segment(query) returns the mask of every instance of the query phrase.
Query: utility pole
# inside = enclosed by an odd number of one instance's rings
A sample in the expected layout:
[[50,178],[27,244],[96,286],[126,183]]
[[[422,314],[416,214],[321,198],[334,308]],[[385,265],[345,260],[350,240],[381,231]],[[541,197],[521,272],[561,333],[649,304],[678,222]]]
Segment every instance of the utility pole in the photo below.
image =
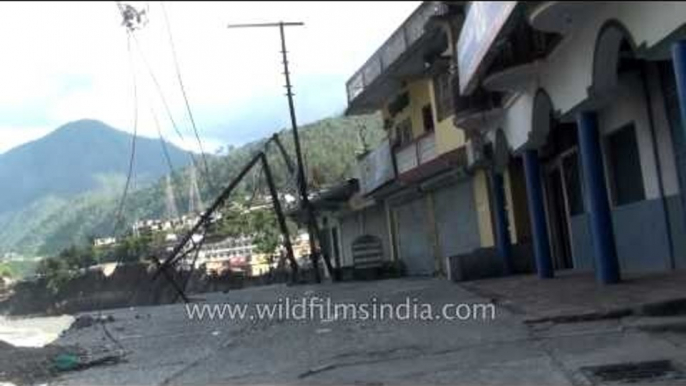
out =
[[[310,203],[307,191],[307,182],[305,176],[297,123],[293,99],[292,87],[290,79],[285,38],[285,31],[284,27],[291,26],[303,26],[304,22],[286,22],[281,21],[274,23],[232,24],[228,25],[228,28],[279,27],[281,42],[281,49],[285,79],[286,82],[285,87],[287,91],[286,95],[288,99],[289,108],[294,140],[298,172],[297,176],[301,199],[302,208],[305,209],[308,220],[308,229],[312,263],[315,274],[315,278],[317,282],[321,282],[318,259],[319,255],[316,248],[315,237],[319,237],[317,224],[313,209]],[[327,255],[325,254],[325,262],[329,273],[333,274],[332,267]]]

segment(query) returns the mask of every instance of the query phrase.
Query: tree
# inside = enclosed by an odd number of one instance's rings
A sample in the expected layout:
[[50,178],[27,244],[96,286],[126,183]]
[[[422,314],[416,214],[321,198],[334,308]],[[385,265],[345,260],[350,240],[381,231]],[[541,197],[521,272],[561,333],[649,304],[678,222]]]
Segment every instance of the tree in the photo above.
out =
[[0,278],[13,278],[15,275],[12,269],[7,265],[3,263],[0,263]]

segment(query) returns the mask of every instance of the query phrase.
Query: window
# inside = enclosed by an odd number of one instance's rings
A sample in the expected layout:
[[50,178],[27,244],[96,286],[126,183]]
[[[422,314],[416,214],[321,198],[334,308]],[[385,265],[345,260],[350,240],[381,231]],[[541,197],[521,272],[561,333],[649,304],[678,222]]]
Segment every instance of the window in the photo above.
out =
[[424,130],[426,132],[433,132],[434,130],[434,121],[432,109],[430,104],[428,104],[422,107],[422,115]]
[[412,142],[412,129],[411,120],[408,118],[401,122],[396,126],[397,138],[401,147],[406,145]]
[[452,91],[450,85],[450,75],[448,72],[444,72],[434,77],[433,81],[434,95],[436,106],[437,121],[439,122],[446,118],[451,114],[452,108]]
[[643,200],[645,195],[640,159],[635,131],[635,125],[632,123],[608,135],[606,141],[607,159],[609,171],[609,178],[611,185],[612,198],[615,206],[619,206]]

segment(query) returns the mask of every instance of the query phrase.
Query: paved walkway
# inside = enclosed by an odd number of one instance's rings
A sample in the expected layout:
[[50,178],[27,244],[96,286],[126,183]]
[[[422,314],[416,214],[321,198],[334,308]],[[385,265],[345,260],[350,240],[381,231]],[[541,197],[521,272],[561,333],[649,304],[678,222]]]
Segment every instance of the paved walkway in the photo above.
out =
[[[557,272],[554,279],[541,280],[535,275],[524,275],[460,283],[464,288],[490,299],[515,313],[524,315],[525,319],[532,320],[602,314],[612,314],[623,315],[628,310],[635,310],[646,305],[659,305],[664,302],[678,300],[686,304],[686,272],[680,271],[668,273],[626,277],[622,283],[613,285],[602,285],[597,283],[592,273],[564,272]],[[660,307],[651,307],[656,310]]]

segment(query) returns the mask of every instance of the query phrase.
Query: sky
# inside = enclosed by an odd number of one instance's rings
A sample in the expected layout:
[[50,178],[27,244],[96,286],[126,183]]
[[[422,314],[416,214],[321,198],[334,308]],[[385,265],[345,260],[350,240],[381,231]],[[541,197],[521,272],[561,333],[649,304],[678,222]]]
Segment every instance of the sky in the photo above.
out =
[[[223,146],[238,145],[261,138],[290,125],[282,69],[278,28],[227,29],[227,24],[283,21],[303,21],[305,26],[286,28],[286,36],[297,117],[300,124],[342,113],[346,106],[345,83],[421,2],[206,2],[165,2],[184,86],[206,152],[213,153]],[[147,10],[148,23],[135,33],[137,41],[131,40],[131,55],[127,49],[128,39],[116,2],[0,2],[0,50],[0,152],[41,137],[70,121],[87,118],[100,120],[119,129],[132,132],[137,111],[139,135],[157,138],[156,117],[164,138],[186,149],[198,150],[177,78],[161,2],[128,2],[135,7]],[[157,80],[181,135],[174,130],[148,70],[148,65]]]

